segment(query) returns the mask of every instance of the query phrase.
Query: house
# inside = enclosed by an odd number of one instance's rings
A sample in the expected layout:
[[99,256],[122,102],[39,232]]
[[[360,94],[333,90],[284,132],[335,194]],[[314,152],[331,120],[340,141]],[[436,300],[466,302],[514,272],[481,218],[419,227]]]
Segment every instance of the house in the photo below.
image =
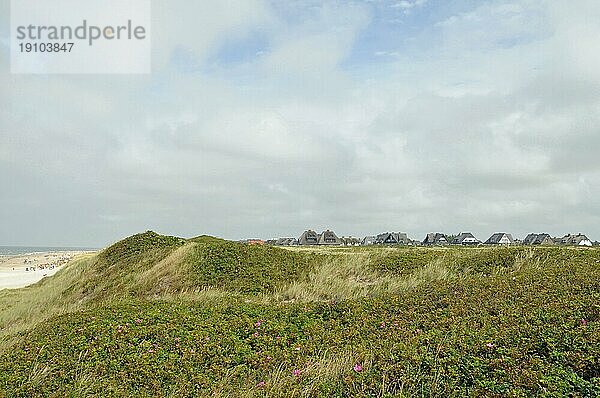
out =
[[375,244],[390,245],[396,245],[400,244],[403,245],[407,245],[411,242],[408,238],[406,233],[401,233],[388,232],[377,235],[375,242]]
[[302,234],[298,239],[298,244],[301,245],[317,245],[319,242],[319,236],[315,231],[311,230],[307,230],[302,233]]
[[438,245],[445,245],[449,244],[449,243],[445,234],[439,233],[428,233],[424,240],[423,240],[422,244],[427,246]]
[[366,246],[370,245],[374,245],[376,241],[376,237],[374,236],[366,236],[362,239],[361,244],[361,245]]
[[296,238],[290,237],[284,237],[276,240],[276,241],[274,244],[278,246],[293,246],[298,245],[298,241]]
[[513,238],[511,234],[505,233],[494,233],[488,240],[484,242],[485,244],[496,245],[511,245],[515,243]]
[[580,234],[569,234],[564,236],[561,240],[560,244],[564,245],[575,246],[592,246],[592,244],[591,240],[587,238],[588,237],[584,235],[579,233]]
[[341,237],[340,240],[341,240],[343,245],[346,246],[359,246],[361,242],[359,238],[353,237]]
[[342,245],[342,242],[333,231],[327,230],[321,233],[318,238],[318,245]]
[[551,245],[556,244],[554,240],[549,234],[545,233],[535,234],[536,233],[532,233],[527,235],[527,237],[523,240],[523,244],[526,245]]
[[594,243],[593,241],[593,246],[600,246],[600,242],[599,241],[595,241]]
[[461,245],[465,246],[470,245],[477,245],[481,243],[482,242],[475,238],[473,234],[469,232],[462,232],[452,240],[451,244],[456,245]]

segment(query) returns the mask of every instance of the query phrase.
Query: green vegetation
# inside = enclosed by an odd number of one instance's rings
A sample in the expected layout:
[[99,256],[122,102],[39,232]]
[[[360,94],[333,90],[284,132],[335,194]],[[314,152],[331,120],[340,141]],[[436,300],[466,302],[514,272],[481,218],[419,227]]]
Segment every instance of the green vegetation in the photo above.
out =
[[147,232],[126,239],[95,255],[78,258],[54,276],[25,289],[0,292],[0,396],[193,396],[480,396],[600,396],[600,251],[593,249],[549,248],[307,248],[286,249],[244,245],[208,237],[185,240]]

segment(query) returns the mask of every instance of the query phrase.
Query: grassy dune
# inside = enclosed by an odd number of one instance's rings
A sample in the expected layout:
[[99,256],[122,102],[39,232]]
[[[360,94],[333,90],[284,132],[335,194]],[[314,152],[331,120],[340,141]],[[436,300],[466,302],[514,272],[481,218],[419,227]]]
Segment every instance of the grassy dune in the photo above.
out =
[[291,397],[328,396],[600,396],[600,250],[561,248],[318,248],[286,249],[242,245],[205,236],[187,240],[148,233],[132,236],[95,255],[78,258],[57,274],[25,289],[0,292],[0,396],[256,396]]

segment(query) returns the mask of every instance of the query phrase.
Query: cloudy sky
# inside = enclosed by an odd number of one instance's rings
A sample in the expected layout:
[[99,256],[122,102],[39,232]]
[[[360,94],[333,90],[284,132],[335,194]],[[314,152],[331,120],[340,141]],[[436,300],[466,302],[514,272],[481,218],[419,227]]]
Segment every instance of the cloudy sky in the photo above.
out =
[[426,233],[471,231],[484,240],[493,232],[508,231],[521,238],[528,232],[585,232],[593,239],[600,239],[600,12],[596,0],[560,1],[383,0],[343,1],[154,1],[152,12],[153,73],[149,75],[11,75],[9,53],[9,0],[0,1],[0,245],[49,245],[102,246],[128,235],[149,229],[185,237],[208,234],[227,238],[297,236],[305,229],[333,228],[339,235],[363,235],[392,230],[422,239]]

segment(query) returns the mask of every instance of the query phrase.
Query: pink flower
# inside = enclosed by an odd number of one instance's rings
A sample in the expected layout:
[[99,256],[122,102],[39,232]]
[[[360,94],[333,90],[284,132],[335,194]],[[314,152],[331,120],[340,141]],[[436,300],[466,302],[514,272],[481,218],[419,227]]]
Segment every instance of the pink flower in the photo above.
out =
[[255,327],[259,328],[261,326],[262,322],[262,320],[258,320],[255,324]]
[[296,369],[292,372],[293,376],[297,377],[300,376],[301,372],[301,370],[297,369]]
[[252,336],[256,338],[257,337],[259,336],[258,332],[255,332],[255,334],[254,332]]
[[486,347],[490,349],[493,348],[494,348],[494,344],[492,343],[488,343],[487,342]]
[[259,381],[261,382],[257,383],[256,387],[258,388],[262,388],[265,387],[266,383],[265,381]]
[[382,321],[380,325],[380,328],[385,328],[386,324],[385,321]]
[[582,326],[586,326],[588,325],[588,321],[586,319],[582,318],[580,321],[580,323]]
[[137,319],[134,321],[138,324],[142,323],[142,320],[138,318],[139,319]]
[[353,368],[354,371],[357,372],[361,372],[363,369],[362,365],[360,363],[356,363]]

